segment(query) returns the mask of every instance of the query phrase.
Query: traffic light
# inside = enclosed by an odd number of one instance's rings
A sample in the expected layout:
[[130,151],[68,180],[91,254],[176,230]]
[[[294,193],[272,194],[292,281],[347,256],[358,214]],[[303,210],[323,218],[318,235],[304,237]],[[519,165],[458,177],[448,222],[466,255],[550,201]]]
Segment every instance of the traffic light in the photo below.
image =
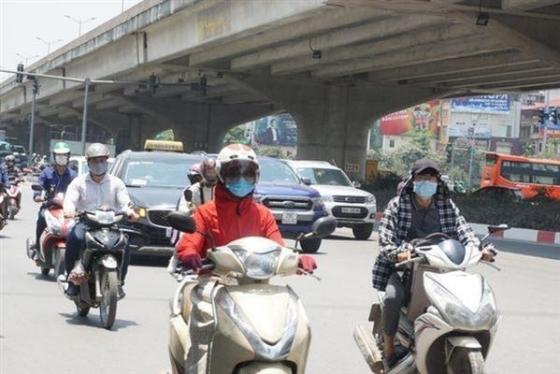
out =
[[[16,73],[16,83],[22,83],[23,81],[23,74],[19,73]],[[20,62],[17,66],[17,71],[19,72],[23,72],[24,70],[24,65],[21,63]]]

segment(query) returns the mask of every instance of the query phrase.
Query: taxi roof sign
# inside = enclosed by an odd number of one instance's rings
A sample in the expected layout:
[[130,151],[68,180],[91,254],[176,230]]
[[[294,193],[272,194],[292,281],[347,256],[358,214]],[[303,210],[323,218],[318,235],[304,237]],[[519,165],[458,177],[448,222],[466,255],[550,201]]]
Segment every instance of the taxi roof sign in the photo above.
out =
[[161,140],[147,139],[145,143],[144,149],[147,151],[156,151],[179,152],[183,152],[184,148],[183,147],[183,143],[180,141]]

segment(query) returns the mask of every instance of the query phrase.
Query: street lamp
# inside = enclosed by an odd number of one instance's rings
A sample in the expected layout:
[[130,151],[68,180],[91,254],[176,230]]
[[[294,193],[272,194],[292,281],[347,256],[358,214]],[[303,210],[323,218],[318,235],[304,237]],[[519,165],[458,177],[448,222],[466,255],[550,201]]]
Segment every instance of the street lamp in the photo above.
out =
[[37,36],[36,39],[42,42],[47,45],[47,55],[51,53],[50,52],[51,45],[56,43],[64,41],[62,40],[64,39],[59,39],[48,41],[42,38]]
[[85,19],[78,19],[73,17],[69,15],[65,15],[63,16],[73,21],[78,24],[79,28],[79,36],[81,36],[82,24],[92,21],[96,19],[96,17],[93,17]]
[[28,63],[29,60],[34,59],[41,56],[37,55],[30,56],[24,55],[20,53],[16,53],[17,56],[21,58],[25,61],[25,65],[23,65],[27,67]]

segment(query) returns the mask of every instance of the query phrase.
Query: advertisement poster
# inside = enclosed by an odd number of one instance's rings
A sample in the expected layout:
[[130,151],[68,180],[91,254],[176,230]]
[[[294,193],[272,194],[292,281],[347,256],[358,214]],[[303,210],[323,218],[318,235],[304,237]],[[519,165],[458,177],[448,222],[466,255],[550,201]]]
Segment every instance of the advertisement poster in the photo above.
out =
[[295,147],[297,143],[297,127],[295,122],[291,116],[286,114],[282,115],[265,117],[255,121],[254,136],[253,141],[258,145],[275,145]]
[[455,98],[451,100],[451,110],[455,112],[478,113],[487,113],[506,114],[510,112],[510,99],[508,95],[483,95],[483,96]]
[[400,135],[414,129],[421,130],[427,130],[436,134],[441,124],[441,106],[439,100],[436,100],[425,103],[396,112],[390,114],[381,118],[380,130],[382,135]]

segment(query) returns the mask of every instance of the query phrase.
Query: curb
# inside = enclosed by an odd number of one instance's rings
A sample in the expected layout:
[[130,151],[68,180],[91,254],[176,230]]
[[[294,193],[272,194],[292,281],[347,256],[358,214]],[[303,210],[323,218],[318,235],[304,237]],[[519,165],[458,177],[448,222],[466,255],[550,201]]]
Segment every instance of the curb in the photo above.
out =
[[[560,232],[540,230],[535,230],[520,228],[509,228],[511,229],[492,235],[493,238],[500,238],[509,240],[513,240],[546,244],[556,244],[560,245]],[[468,223],[477,235],[483,236],[487,234],[487,225],[478,223]],[[379,222],[383,216],[383,212],[376,212],[376,221]]]

